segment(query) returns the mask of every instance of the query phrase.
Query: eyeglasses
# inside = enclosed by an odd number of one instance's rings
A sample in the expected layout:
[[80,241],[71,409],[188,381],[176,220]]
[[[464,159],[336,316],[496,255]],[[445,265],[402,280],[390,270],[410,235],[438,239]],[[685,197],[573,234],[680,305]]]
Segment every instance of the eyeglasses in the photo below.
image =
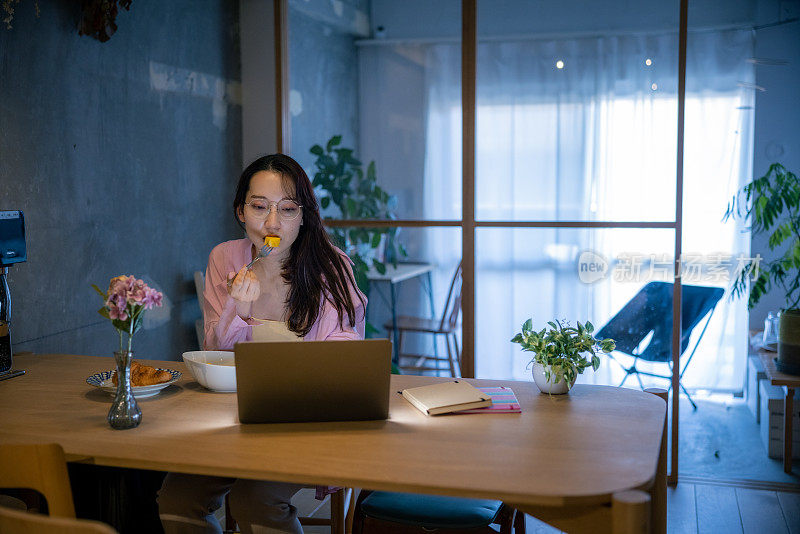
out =
[[280,218],[282,221],[288,221],[296,219],[301,212],[302,205],[297,204],[296,202],[290,199],[285,199],[275,202],[258,198],[245,203],[245,207],[252,218],[258,220],[265,220],[269,215],[271,209],[274,205]]

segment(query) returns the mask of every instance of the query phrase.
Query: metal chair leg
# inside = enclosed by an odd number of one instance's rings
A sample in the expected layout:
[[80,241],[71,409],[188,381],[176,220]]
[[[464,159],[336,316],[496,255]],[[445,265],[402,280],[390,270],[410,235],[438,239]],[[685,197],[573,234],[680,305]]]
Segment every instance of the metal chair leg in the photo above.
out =
[[622,381],[618,386],[618,387],[622,387],[627,380],[628,377],[632,374],[629,369],[622,368],[626,371],[626,374]]
[[684,393],[692,406],[694,410],[697,410],[698,408],[696,404],[691,397],[682,382],[679,382],[679,386],[680,388]]
[[638,372],[634,372],[635,376],[639,384],[641,389],[644,390],[645,388],[643,383],[640,377],[640,373]]
[[[433,361],[435,362],[436,372],[436,377],[441,376],[440,374],[441,370],[440,365],[440,359],[438,356],[438,352],[437,348],[438,346],[437,333],[431,333],[433,343],[434,351],[434,356]],[[449,350],[448,353],[449,355]]]
[[458,366],[458,376],[462,376],[461,354],[457,339],[455,332],[452,332],[451,335],[452,335],[455,352],[455,359]]
[[[445,335],[445,339],[448,357],[451,374],[452,377],[457,377],[456,373],[454,360],[450,343],[449,336]],[[438,363],[437,366],[438,368]]]

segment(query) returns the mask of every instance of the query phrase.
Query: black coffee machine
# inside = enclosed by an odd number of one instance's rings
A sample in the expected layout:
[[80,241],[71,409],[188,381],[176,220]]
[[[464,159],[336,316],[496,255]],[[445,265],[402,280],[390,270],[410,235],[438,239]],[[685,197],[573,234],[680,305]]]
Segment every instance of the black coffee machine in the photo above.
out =
[[18,210],[0,210],[0,380],[24,374],[24,371],[12,369],[13,355],[11,340],[11,297],[7,281],[7,274],[11,265],[27,261],[23,212]]

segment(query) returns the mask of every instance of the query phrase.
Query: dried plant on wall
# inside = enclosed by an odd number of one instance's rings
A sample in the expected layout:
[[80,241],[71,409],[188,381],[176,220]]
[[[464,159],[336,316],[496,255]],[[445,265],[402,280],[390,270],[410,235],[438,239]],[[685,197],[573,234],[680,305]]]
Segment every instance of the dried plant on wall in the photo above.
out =
[[[12,29],[12,25],[11,23],[14,17],[15,11],[15,6],[19,4],[19,0],[0,0],[0,6],[4,15],[2,22],[6,24],[7,29]],[[34,5],[37,18],[40,14],[38,0],[34,0]]]
[[[129,11],[132,0],[81,0],[81,19],[79,23],[79,35],[88,35],[102,42],[108,41],[118,28],[115,21],[119,11],[119,6]],[[21,0],[0,0],[0,15],[8,30],[12,29],[12,23]],[[40,15],[39,0],[34,0],[33,3],[37,19]]]
[[116,31],[118,26],[115,22],[118,12],[118,6],[123,8],[129,11],[132,0],[82,0],[82,16],[79,27],[79,35],[88,35],[102,42],[107,42]]

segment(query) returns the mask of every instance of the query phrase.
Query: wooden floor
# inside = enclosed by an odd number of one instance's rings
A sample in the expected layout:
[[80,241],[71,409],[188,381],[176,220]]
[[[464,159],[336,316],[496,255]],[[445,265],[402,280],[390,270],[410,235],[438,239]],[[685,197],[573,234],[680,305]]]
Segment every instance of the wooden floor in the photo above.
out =
[[[712,484],[698,484],[681,482],[676,488],[668,487],[668,534],[800,534],[800,492],[780,492]],[[320,504],[313,499],[313,490],[303,490],[293,501],[301,513],[309,513]],[[529,516],[525,524],[528,534],[555,534],[559,531]],[[330,529],[326,527],[305,527],[306,534],[328,533]],[[327,500],[315,515],[325,516],[329,514]]]
[[[682,482],[676,488],[668,487],[668,514],[667,533],[675,534],[800,534],[800,493],[770,491],[737,487],[726,485],[702,484],[694,484]],[[528,534],[552,534],[561,532],[532,518],[528,518],[526,525]]]
[[668,533],[682,533],[771,534],[775,533],[800,534],[800,493],[779,492],[722,485],[680,483],[677,487],[668,489]]

